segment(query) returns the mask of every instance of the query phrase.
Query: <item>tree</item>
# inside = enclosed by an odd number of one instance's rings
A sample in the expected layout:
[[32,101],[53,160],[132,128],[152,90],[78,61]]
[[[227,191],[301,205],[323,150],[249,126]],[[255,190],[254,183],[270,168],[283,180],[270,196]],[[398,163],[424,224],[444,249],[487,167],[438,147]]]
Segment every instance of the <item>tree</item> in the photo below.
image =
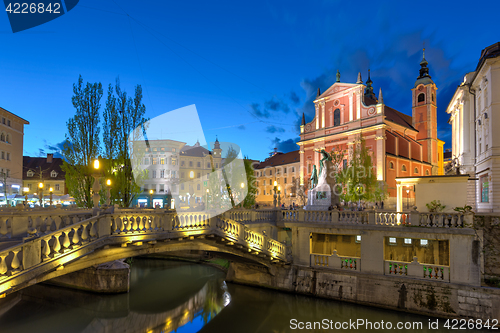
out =
[[92,207],[91,189],[94,180],[92,173],[91,165],[93,160],[98,157],[100,145],[99,134],[100,130],[99,123],[99,118],[100,101],[103,95],[103,91],[101,83],[87,83],[84,87],[82,76],[80,75],[77,83],[73,85],[74,96],[72,98],[72,103],[76,110],[74,117],[70,118],[67,123],[67,128],[66,141],[62,150],[64,160],[62,168],[65,172],[66,183],[68,188],[68,192],[75,198],[77,205],[90,208]]
[[127,97],[127,93],[121,89],[119,78],[117,78],[114,89],[111,84],[108,87],[108,95],[105,109],[103,114],[104,122],[103,138],[104,146],[104,156],[109,162],[106,172],[108,176],[112,178],[113,183],[111,193],[111,198],[112,202],[117,201],[121,206],[126,207],[130,206],[135,196],[140,193],[140,187],[136,180],[142,181],[147,175],[147,171],[143,170],[138,167],[144,155],[143,151],[135,149],[134,141],[144,140],[144,133],[147,128],[147,122],[149,119],[144,118],[145,112],[145,106],[142,102],[142,86],[136,85],[134,97]]
[[257,190],[256,184],[255,173],[253,166],[252,161],[245,157],[244,162],[245,169],[247,184],[247,193],[242,204],[244,208],[250,209],[255,206]]
[[365,139],[361,136],[359,136],[352,149],[349,163],[347,168],[342,170],[337,173],[337,183],[342,184],[342,193],[340,196],[342,200],[349,202],[362,201],[360,200],[371,202],[382,200],[386,195],[386,189],[380,185],[375,174],[370,151],[366,146]]

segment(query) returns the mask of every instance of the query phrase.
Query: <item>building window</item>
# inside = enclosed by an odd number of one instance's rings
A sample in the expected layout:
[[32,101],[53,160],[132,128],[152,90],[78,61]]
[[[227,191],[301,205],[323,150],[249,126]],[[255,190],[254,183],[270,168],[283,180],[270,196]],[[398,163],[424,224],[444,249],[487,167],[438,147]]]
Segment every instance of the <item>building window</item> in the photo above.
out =
[[287,182],[287,178],[284,178],[284,184],[288,183]]
[[184,172],[181,172],[181,178],[184,178]]
[[7,152],[7,160],[10,160],[10,153]]
[[34,172],[32,170],[28,170],[27,175],[27,177],[33,177],[34,176]]
[[287,172],[287,168],[285,166],[284,171],[285,175]]
[[163,147],[159,149],[163,152],[165,151],[165,148]]
[[263,180],[263,186],[267,185],[266,184],[266,180]]
[[296,172],[295,171],[295,168],[293,166],[292,168],[292,173]]
[[0,141],[1,141],[5,142],[5,135],[3,132],[0,136]]
[[432,101],[433,103],[434,101],[434,94],[431,95]]
[[421,239],[420,241],[420,245],[423,246],[427,246],[428,244],[428,240],[424,239]]
[[272,175],[272,170],[269,170],[269,173],[271,177]]
[[392,169],[394,169],[394,163],[391,161],[389,164],[389,168]]
[[164,192],[164,184],[160,184],[159,189],[160,192]]
[[218,169],[218,163],[216,163],[216,169]]
[[161,170],[160,173],[160,178],[165,178],[165,170]]
[[197,162],[197,167],[200,168],[201,166],[201,162]]
[[156,146],[154,149],[153,147],[153,151],[156,152],[157,150]]
[[153,170],[152,174],[152,178],[156,178],[156,170]]
[[414,173],[418,174],[418,168],[414,168]]
[[266,195],[266,191],[264,189],[263,191],[263,195]]
[[340,110],[338,109],[337,108],[334,112],[334,126],[339,126],[340,124]]
[[152,160],[152,164],[155,165],[158,163],[158,158],[153,158]]
[[11,121],[9,120],[7,120],[7,124],[10,128],[11,126]]
[[429,170],[426,170],[425,173],[426,176],[429,176]]
[[32,184],[28,184],[28,186],[27,186],[30,192],[31,192],[32,188]]
[[60,184],[55,184],[55,190],[58,191],[60,190]]
[[201,178],[201,173],[197,173],[197,178]]
[[6,138],[6,142],[9,143],[10,143],[10,137],[7,133]]
[[185,166],[185,162],[183,161],[181,161],[181,166],[184,167]]
[[412,243],[412,239],[408,238],[404,238],[404,244],[407,245],[411,245]]
[[390,245],[394,245],[397,244],[397,239],[394,237],[389,237],[389,243]]
[[176,162],[176,158],[172,158],[171,161],[172,165],[176,165],[177,163]]
[[176,152],[176,148],[172,148],[172,152]]
[[425,95],[426,94],[422,93],[418,95],[418,103],[426,101],[425,100]]
[[165,159],[164,158],[160,158],[160,164],[163,165],[165,164]]
[[1,159],[5,159],[5,152],[2,151],[1,154]]
[[192,161],[189,161],[189,167],[192,167],[193,165]]
[[53,178],[57,177],[57,173],[58,174],[56,171],[52,170],[51,173],[51,177]]
[[5,124],[6,124],[6,119],[4,118],[2,118],[2,123]]
[[207,162],[207,168],[210,168],[210,164],[211,163]]
[[308,174],[311,174],[311,163],[308,163]]
[[402,165],[402,171],[405,171],[406,173],[407,170],[405,165]]
[[200,190],[201,188],[200,184],[197,184],[197,190]]
[[489,188],[488,175],[484,175],[480,177],[481,195],[481,202],[485,203],[489,202]]
[[149,165],[149,158],[145,158],[144,160],[144,164],[147,165]]

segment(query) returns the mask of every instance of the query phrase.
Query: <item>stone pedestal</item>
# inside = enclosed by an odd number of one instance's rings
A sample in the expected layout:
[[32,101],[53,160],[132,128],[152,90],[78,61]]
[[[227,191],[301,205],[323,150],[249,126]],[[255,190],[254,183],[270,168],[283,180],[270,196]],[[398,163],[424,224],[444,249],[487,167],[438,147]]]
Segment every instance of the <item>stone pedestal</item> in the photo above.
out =
[[322,184],[313,189],[309,190],[308,195],[308,204],[303,208],[306,210],[328,210],[331,205],[331,190],[329,184]]

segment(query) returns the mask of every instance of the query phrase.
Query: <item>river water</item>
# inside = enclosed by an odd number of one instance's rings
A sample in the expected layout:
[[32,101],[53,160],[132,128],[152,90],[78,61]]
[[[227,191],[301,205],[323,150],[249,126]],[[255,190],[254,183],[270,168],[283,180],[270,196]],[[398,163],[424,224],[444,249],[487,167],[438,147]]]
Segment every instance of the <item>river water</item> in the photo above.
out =
[[[190,263],[152,259],[134,259],[131,268],[131,293],[116,295],[99,295],[46,285],[35,285],[0,300],[0,333],[47,332],[83,332],[88,333],[141,332],[222,332],[235,333],[256,332],[271,333],[294,332],[348,332],[387,331],[389,327],[394,332],[443,332],[454,331],[443,327],[446,319],[438,319],[340,302],[278,292],[245,286],[224,283],[225,274],[214,267]],[[407,329],[397,329],[397,324],[406,325]],[[434,329],[437,320],[440,329]],[[454,328],[460,328],[460,322]]]

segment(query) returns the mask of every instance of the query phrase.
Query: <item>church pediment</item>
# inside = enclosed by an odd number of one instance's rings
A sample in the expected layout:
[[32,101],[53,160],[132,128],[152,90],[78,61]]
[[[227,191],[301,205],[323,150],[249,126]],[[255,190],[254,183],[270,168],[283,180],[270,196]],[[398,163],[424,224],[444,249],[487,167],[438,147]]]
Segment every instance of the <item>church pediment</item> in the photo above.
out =
[[336,82],[329,88],[323,93],[318,97],[315,99],[318,100],[326,97],[352,88],[358,85],[358,84],[341,83],[337,82]]

